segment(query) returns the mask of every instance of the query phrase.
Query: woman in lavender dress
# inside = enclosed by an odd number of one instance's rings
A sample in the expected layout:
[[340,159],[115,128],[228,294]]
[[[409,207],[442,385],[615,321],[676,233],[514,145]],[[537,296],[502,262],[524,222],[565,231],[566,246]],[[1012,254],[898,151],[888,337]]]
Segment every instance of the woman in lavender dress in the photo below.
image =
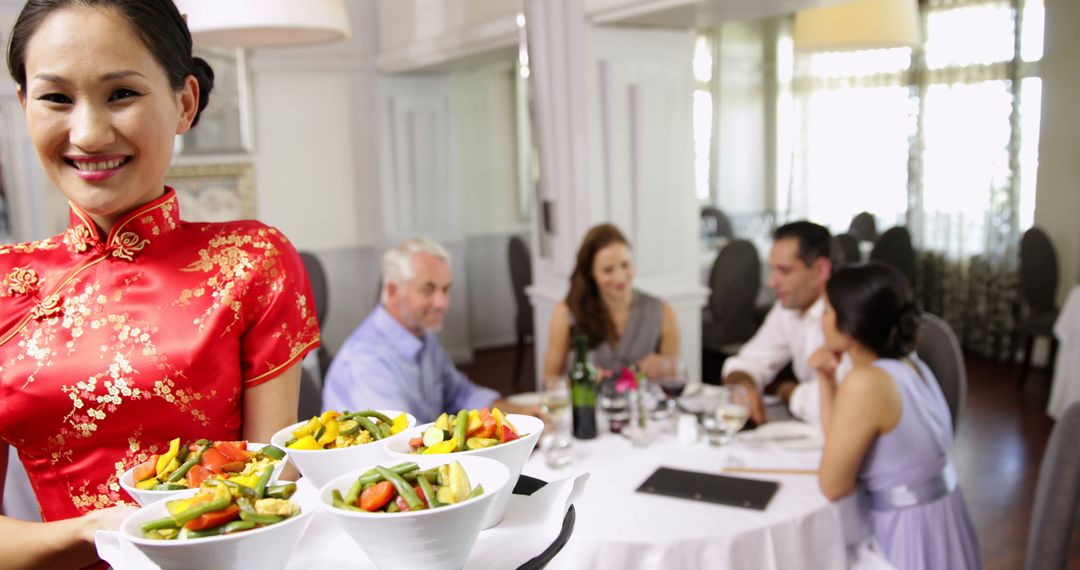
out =
[[[834,501],[856,492],[867,493],[872,510],[870,518],[875,537],[887,559],[899,569],[981,569],[976,535],[948,453],[953,440],[949,409],[939,385],[929,368],[913,354],[920,317],[906,278],[891,266],[873,264],[839,270],[827,284],[827,303],[822,322],[826,344],[810,359],[820,378],[822,423],[825,433],[825,445],[819,472],[819,485],[824,495]],[[848,353],[854,367],[838,386],[835,367],[842,352]]]

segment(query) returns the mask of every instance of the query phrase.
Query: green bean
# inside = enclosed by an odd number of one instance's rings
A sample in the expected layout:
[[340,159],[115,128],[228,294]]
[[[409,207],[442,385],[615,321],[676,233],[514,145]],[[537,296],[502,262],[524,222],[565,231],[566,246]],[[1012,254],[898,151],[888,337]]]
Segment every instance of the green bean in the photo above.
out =
[[372,417],[392,425],[392,419],[385,415],[380,412],[372,410],[364,410],[362,411],[352,412],[349,416],[363,416]]
[[199,448],[196,452],[189,454],[189,456],[170,476],[167,480],[167,482],[174,482],[178,481],[185,476],[188,471],[195,465],[200,463],[203,453],[212,445],[208,443]]
[[424,510],[423,502],[418,498],[412,486],[399,475],[381,466],[376,466],[375,468],[385,480],[390,481],[408,506],[410,510]]
[[[418,465],[414,462],[406,462],[390,467],[389,470],[400,475],[404,476],[409,473],[418,469]],[[374,469],[370,469],[361,475],[360,479],[362,484],[375,483],[383,479]]]
[[242,511],[240,515],[241,520],[248,521],[264,525],[272,525],[286,519],[284,517],[277,515],[262,514],[251,512],[253,513],[246,513]]
[[363,429],[369,432],[375,440],[380,440],[384,438],[382,432],[367,418],[359,415],[356,419]]
[[175,525],[179,527],[196,518],[204,514],[224,509],[228,507],[231,502],[231,494],[193,507],[172,515]]
[[384,437],[390,437],[391,426],[389,423],[383,422],[379,422],[376,426],[381,432]]
[[339,490],[335,489],[332,492],[332,503],[334,507],[342,509],[363,512],[367,512],[365,510],[355,506],[351,503],[348,503],[343,499]]
[[199,538],[229,534],[251,529],[255,527],[256,523],[252,521],[239,520],[230,522],[213,528],[196,531],[188,531],[187,538]]
[[355,504],[362,491],[363,485],[361,478],[358,477],[356,480],[346,493],[343,501],[348,504]]
[[163,491],[170,491],[187,489],[188,488],[185,484],[172,482],[166,482],[162,483],[159,483],[153,486],[150,490]]
[[258,498],[254,489],[227,479],[207,479],[203,484],[210,486],[214,486],[223,485],[236,492],[242,495],[253,499]]
[[457,450],[461,451],[465,449],[465,439],[468,422],[468,410],[462,409],[457,415],[454,432],[454,436],[456,440]]
[[297,488],[295,483],[290,482],[288,483],[268,486],[265,495],[266,498],[288,499],[295,493]]
[[435,508],[443,505],[436,499],[436,494],[432,488],[426,477],[418,477],[419,484],[422,491],[425,496],[429,508]]
[[255,489],[255,495],[257,499],[264,498],[269,480],[274,469],[274,465],[267,465],[262,471],[259,476]]
[[177,528],[178,526],[170,515],[169,517],[162,518],[149,521],[143,524],[141,528],[144,533],[154,530],[160,530],[172,528]]

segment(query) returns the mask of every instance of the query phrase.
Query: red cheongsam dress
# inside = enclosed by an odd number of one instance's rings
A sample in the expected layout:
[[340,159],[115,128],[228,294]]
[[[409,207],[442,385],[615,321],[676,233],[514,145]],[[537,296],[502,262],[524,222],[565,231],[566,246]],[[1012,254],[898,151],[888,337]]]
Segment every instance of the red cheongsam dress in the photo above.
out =
[[172,438],[234,440],[241,438],[243,390],[276,377],[320,344],[316,315],[304,267],[292,244],[277,230],[255,221],[196,223],[181,221],[175,193],[168,187],[164,195],[119,219],[107,236],[101,236],[88,215],[71,205],[70,226],[63,234],[40,241],[0,247],[0,437],[19,451],[46,521],[68,518],[131,500],[118,484],[119,476],[129,467],[162,450]]

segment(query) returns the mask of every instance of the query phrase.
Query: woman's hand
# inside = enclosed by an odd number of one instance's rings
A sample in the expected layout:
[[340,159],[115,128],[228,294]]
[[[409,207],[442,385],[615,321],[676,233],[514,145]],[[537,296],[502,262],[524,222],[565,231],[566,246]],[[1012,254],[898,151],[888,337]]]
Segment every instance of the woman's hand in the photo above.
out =
[[639,360],[636,365],[641,372],[650,380],[658,378],[664,374],[665,367],[669,366],[667,357],[661,355],[657,353],[651,353]]
[[83,539],[90,544],[94,543],[96,531],[101,530],[113,531],[118,530],[122,522],[139,508],[132,505],[125,504],[92,511],[79,519],[81,523],[81,534]]
[[820,380],[836,384],[836,373],[840,360],[840,354],[830,350],[823,346],[816,350],[809,358],[809,364],[817,373]]

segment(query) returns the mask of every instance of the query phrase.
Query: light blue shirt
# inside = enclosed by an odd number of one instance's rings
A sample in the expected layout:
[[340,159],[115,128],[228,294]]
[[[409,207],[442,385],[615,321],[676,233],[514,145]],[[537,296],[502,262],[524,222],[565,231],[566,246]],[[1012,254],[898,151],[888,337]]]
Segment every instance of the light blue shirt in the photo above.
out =
[[475,385],[456,369],[434,333],[426,331],[422,338],[418,338],[402,325],[380,305],[350,336],[335,357],[327,373],[323,390],[323,410],[343,410],[382,409],[407,411],[415,416],[418,423],[432,422],[443,412],[456,413],[459,409],[488,408],[500,395],[496,391]]

